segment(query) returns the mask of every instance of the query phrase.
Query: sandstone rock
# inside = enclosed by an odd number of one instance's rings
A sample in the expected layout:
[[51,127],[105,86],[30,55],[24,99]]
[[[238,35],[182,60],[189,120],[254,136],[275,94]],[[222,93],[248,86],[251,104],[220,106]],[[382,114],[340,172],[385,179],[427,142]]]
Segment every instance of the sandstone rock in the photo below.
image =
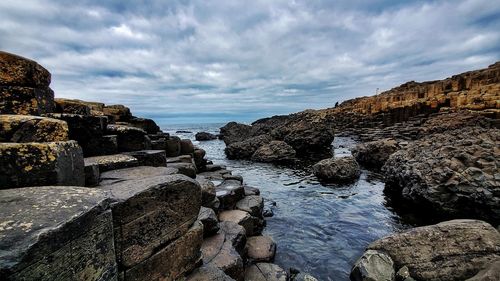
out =
[[120,152],[132,151],[145,150],[150,149],[151,145],[149,137],[146,136],[146,132],[140,129],[133,127],[121,125],[107,125],[107,132],[110,134],[117,135],[118,148]]
[[255,217],[262,217],[262,214],[264,206],[264,202],[262,197],[258,195],[248,195],[250,196],[246,196],[242,199],[236,203],[236,209],[244,211]]
[[53,107],[54,92],[49,88],[36,88],[17,86],[0,86],[0,114],[8,114],[31,115],[39,115],[53,112]]
[[266,135],[262,135],[254,137],[238,142],[234,142],[229,145],[225,148],[225,153],[228,159],[250,159],[257,149],[262,146],[268,143],[272,140],[270,136]]
[[182,139],[180,143],[181,147],[181,154],[185,155],[188,154],[192,154],[194,151],[194,146],[191,141],[192,140],[186,139]]
[[51,74],[44,68],[34,61],[26,58],[5,52],[0,51],[0,86],[24,86],[38,88],[48,87],[51,81]]
[[389,255],[398,269],[406,265],[412,278],[419,280],[464,280],[477,274],[479,270],[483,268],[500,257],[500,233],[490,225],[482,221],[470,220],[453,220],[433,225],[415,228],[398,234],[391,235],[376,241],[368,246],[369,250],[381,251]]
[[387,281],[391,281],[395,280],[394,264],[391,258],[387,255],[381,252],[372,250],[367,250],[360,259],[358,259],[353,267],[350,275],[350,279],[354,281],[369,281],[374,280]]
[[140,151],[127,152],[123,153],[123,154],[132,156],[138,160],[140,165],[143,166],[164,167],[167,165],[166,160],[166,155],[164,150],[142,150]]
[[243,265],[243,261],[241,257],[238,253],[233,246],[230,241],[225,239],[225,233],[219,233],[215,235],[207,238],[203,241],[201,249],[203,258],[203,263],[213,266],[220,269],[226,274],[234,279],[239,281],[243,280],[244,269]]
[[259,219],[250,215],[250,214],[244,211],[238,210],[228,210],[220,212],[219,217],[220,222],[230,221],[238,224],[244,227],[247,235],[251,236],[259,233],[262,229],[262,221]]
[[270,263],[258,263],[253,265],[252,265],[246,269],[245,274],[244,281],[287,281],[287,272],[277,265]]
[[376,169],[380,169],[385,163],[391,154],[395,153],[399,148],[398,142],[393,139],[383,139],[375,141],[363,143],[356,146],[353,150],[353,154],[357,162],[367,167]]
[[68,127],[66,122],[54,119],[35,116],[19,115],[0,115],[0,142],[16,142],[20,143],[31,142],[47,142],[68,141]]
[[198,268],[192,273],[188,276],[186,280],[189,281],[234,281],[234,279],[225,274],[223,271],[213,265],[202,265],[204,266]]
[[484,269],[480,271],[473,277],[466,280],[468,281],[491,281],[500,280],[500,259],[499,259],[490,264]]
[[96,189],[65,186],[45,186],[43,187],[28,187],[20,189],[0,190],[0,211],[2,215],[0,233],[0,273],[3,280],[115,280],[117,270],[116,266],[113,239],[112,219],[108,201],[104,193]]
[[203,231],[204,233],[204,237],[210,236],[218,232],[219,230],[219,223],[217,217],[217,216],[213,210],[205,207],[201,207],[198,217],[198,219],[203,225],[204,230]]
[[175,136],[172,136],[166,140],[166,153],[167,157],[175,157],[180,155],[181,151],[181,141],[179,137]]
[[296,152],[291,146],[286,143],[282,141],[272,141],[268,144],[266,144],[257,149],[252,156],[252,161],[263,162],[288,162],[292,161],[295,157]]
[[102,110],[105,115],[109,117],[111,122],[128,121],[132,118],[131,114],[130,109],[122,105],[106,105],[108,106],[104,106]]
[[321,179],[327,181],[333,181],[342,182],[351,181],[357,179],[360,175],[360,168],[356,161],[353,157],[343,157],[339,158],[331,158],[322,160],[313,166],[313,171],[316,176]]
[[128,155],[120,154],[113,155],[97,156],[92,157],[88,157],[84,159],[86,165],[97,164],[101,173],[107,171],[126,168],[131,167],[139,166],[138,160],[134,157]]
[[96,186],[98,185],[100,180],[100,176],[99,165],[96,163],[88,163],[84,165],[85,181],[85,186],[90,187]]
[[80,115],[90,115],[91,113],[91,109],[88,105],[77,100],[64,99],[60,98],[54,98],[55,106],[54,112],[59,113],[75,114]]
[[139,166],[137,167],[125,168],[108,171],[101,173],[101,185],[109,185],[121,182],[127,180],[145,179],[153,177],[162,176],[173,175],[178,173],[178,170],[172,168],[143,166]]
[[273,262],[276,251],[276,244],[271,237],[267,236],[254,236],[247,238],[246,249],[247,255],[249,259],[253,262]]
[[243,141],[251,137],[251,126],[234,122],[231,122],[220,128],[220,134],[219,138],[224,141],[226,145],[228,145],[232,143],[239,142]]
[[204,141],[213,140],[217,139],[217,136],[213,134],[206,132],[199,132],[195,134],[195,139],[198,141]]
[[83,186],[85,180],[83,156],[81,149],[75,141],[69,141],[67,142],[33,143],[0,143],[0,178],[0,189],[31,186],[50,185],[66,185]]

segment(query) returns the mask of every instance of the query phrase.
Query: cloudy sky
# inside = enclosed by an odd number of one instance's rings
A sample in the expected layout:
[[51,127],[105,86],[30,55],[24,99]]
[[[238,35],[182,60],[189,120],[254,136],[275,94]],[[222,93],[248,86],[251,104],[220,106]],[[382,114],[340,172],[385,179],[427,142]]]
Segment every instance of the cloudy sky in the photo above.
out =
[[414,1],[384,0],[297,1],[267,0],[240,1],[178,0],[134,1],[64,0],[0,0],[0,49],[34,59],[51,71],[56,96],[101,101],[111,104],[126,104],[138,115],[158,118],[165,122],[250,121],[260,117],[293,112],[309,108],[324,108],[350,98],[375,94],[377,88],[385,90],[409,80],[419,81],[441,79],[460,72],[485,67],[500,59],[500,1],[488,0]]

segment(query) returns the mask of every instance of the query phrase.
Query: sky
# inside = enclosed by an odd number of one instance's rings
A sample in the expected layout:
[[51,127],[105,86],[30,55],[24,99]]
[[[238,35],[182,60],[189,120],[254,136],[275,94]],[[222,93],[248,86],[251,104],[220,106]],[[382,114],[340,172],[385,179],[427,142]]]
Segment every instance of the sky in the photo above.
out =
[[115,0],[108,1],[92,0],[0,0],[0,50],[14,53],[36,60],[52,73],[52,86],[57,97],[74,98],[111,104],[126,104],[136,116],[150,117],[165,123],[181,123],[249,121],[268,116],[333,106],[335,102],[361,96],[368,96],[412,80],[421,81],[442,79],[465,71],[486,67],[500,59],[500,0],[452,0],[448,1],[352,0],[329,1],[239,0],[168,0],[137,1]]

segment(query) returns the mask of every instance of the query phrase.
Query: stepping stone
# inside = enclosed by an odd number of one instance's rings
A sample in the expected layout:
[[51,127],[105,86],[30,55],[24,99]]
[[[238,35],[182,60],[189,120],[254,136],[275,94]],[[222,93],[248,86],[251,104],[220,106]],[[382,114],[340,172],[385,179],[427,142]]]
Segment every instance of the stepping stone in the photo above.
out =
[[223,271],[213,265],[207,264],[209,265],[204,265],[196,269],[189,276],[188,275],[186,280],[189,281],[234,281],[234,279],[225,274]]
[[181,141],[179,137],[175,136],[170,136],[170,138],[166,139],[166,153],[167,157],[176,157],[180,155],[181,151]]
[[134,167],[114,170],[108,171],[101,174],[101,185],[108,185],[121,182],[127,180],[147,179],[147,178],[159,176],[164,176],[178,174],[177,170],[173,168],[161,167],[139,166],[138,167]]
[[166,155],[164,150],[143,150],[139,151],[127,152],[122,153],[128,155],[135,157],[135,158],[138,159],[140,165],[143,166],[164,167],[166,166]]
[[46,142],[67,141],[69,140],[68,131],[68,125],[63,121],[51,118],[23,115],[0,115],[0,142],[14,142],[18,143],[33,142]]
[[247,239],[246,236],[246,231],[244,227],[236,223],[229,221],[224,221],[219,223],[220,229],[225,235],[226,241],[230,241],[233,246],[240,255],[243,256],[246,254],[244,252]]
[[242,280],[244,272],[244,267],[242,258],[232,245],[230,241],[225,239],[225,233],[219,233],[215,235],[205,239],[202,244],[201,248],[203,259],[203,263],[218,268],[228,275],[236,280]]
[[0,189],[31,186],[54,185],[61,185],[84,186],[85,182],[84,161],[81,148],[75,141],[68,141],[66,142],[32,143],[0,143],[0,184]]
[[270,263],[258,263],[253,265],[252,265],[246,269],[244,279],[246,281],[287,281],[287,272],[277,265]]
[[203,224],[204,230],[204,237],[207,237],[217,233],[219,230],[219,220],[218,222],[217,216],[213,210],[205,207],[201,207],[199,212],[198,219]]
[[89,157],[85,158],[85,165],[97,164],[101,173],[112,170],[121,169],[129,167],[134,167],[139,165],[138,160],[134,157],[128,155],[120,154],[113,155],[109,155]]
[[239,181],[235,180],[224,180],[220,185],[216,186],[216,194],[221,204],[221,209],[232,209],[238,201],[244,197],[244,188]]
[[255,217],[262,217],[263,210],[264,206],[264,202],[262,197],[258,195],[248,195],[250,196],[246,196],[242,199],[236,203],[236,209],[244,211]]
[[245,228],[247,236],[253,235],[259,232],[260,228],[259,225],[259,221],[257,218],[253,217],[248,213],[244,211],[238,210],[229,210],[223,211],[219,214],[219,222],[229,221],[233,222],[242,226]]
[[274,259],[276,251],[276,244],[271,237],[267,236],[253,236],[247,238],[246,247],[247,256],[251,261],[256,262],[272,262]]
[[138,128],[128,126],[120,125],[114,125],[112,124],[107,126],[107,134],[117,135],[118,149],[121,152],[134,151],[151,149],[151,146],[150,140],[147,136],[145,131]]

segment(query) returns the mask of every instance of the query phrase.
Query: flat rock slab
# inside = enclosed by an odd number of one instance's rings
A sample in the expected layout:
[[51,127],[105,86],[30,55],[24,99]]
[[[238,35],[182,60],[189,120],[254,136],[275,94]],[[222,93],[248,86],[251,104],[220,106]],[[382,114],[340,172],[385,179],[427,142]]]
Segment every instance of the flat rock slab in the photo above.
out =
[[64,185],[83,186],[85,181],[84,166],[82,151],[79,145],[74,141],[66,142],[34,143],[0,143],[0,184],[0,189],[30,186],[53,185]]
[[67,123],[63,121],[55,119],[36,116],[22,115],[0,115],[0,142],[15,142],[19,143],[30,142],[48,142],[67,141],[69,140]]
[[100,156],[88,157],[84,159],[86,165],[97,164],[99,167],[101,173],[112,170],[121,169],[131,167],[139,166],[139,162],[136,158],[129,155],[119,154],[109,155]]
[[112,218],[108,200],[106,194],[100,190],[80,187],[60,186],[44,186],[16,189],[0,190],[0,211],[2,215],[0,221],[0,273],[3,280],[113,280],[116,276],[116,267],[113,240]]
[[262,197],[258,195],[248,195],[236,203],[236,209],[244,211],[255,217],[262,217],[262,214],[264,206],[264,201]]
[[270,263],[257,263],[247,268],[245,272],[244,280],[247,281],[287,281],[287,272],[277,265]]
[[172,175],[177,174],[178,170],[173,168],[161,167],[139,166],[138,167],[134,167],[114,170],[108,171],[101,174],[101,185],[109,185],[129,180],[146,179],[151,177]]
[[244,211],[238,210],[226,210],[228,211],[223,211],[219,214],[219,218],[220,222],[230,221],[240,225],[244,227],[248,236],[253,235],[259,232],[260,228],[260,224],[259,219],[250,215],[250,214]]
[[151,148],[151,143],[149,138],[144,130],[137,128],[129,126],[121,125],[116,125],[112,124],[107,126],[107,133],[111,135],[117,135],[118,147],[119,152],[135,151],[142,150],[146,150]]
[[273,262],[276,251],[276,244],[271,237],[267,236],[253,236],[247,238],[246,249],[247,257],[254,262]]
[[168,162],[167,167],[172,168],[174,168],[178,170],[180,174],[182,174],[192,178],[196,178],[196,174],[197,170],[195,164],[193,163],[169,163]]
[[216,186],[216,195],[219,200],[221,204],[221,209],[232,209],[238,201],[244,198],[245,194],[244,188],[240,181],[236,180],[223,180],[223,182]]
[[198,219],[203,225],[204,229],[204,237],[207,237],[217,233],[219,230],[219,223],[217,217],[217,216],[213,210],[209,208],[203,207],[201,207],[199,212]]
[[186,280],[189,281],[234,281],[234,279],[225,274],[223,271],[216,267],[212,265],[203,265],[195,270],[188,276]]
[[0,86],[18,86],[41,87],[48,87],[51,81],[51,74],[43,67],[34,61],[26,58],[5,52],[0,51]]
[[41,88],[37,88],[18,86],[0,86],[0,100],[3,100],[0,104],[0,114],[9,114],[32,115],[39,115],[53,112],[54,106],[53,100],[54,98],[54,93],[49,87]]
[[235,249],[230,240],[226,240],[226,235],[222,232],[204,240],[201,248],[202,252],[203,259],[203,263],[213,266],[221,270],[232,278],[236,280],[242,280],[244,269],[243,261],[239,253]]
[[180,155],[182,156],[171,157],[167,157],[167,163],[193,163],[193,159],[191,155]]
[[143,166],[164,167],[166,166],[166,155],[164,150],[143,150],[139,151],[127,152],[122,153],[128,155],[135,157],[135,158],[138,159],[140,165]]
[[75,114],[82,115],[89,115],[91,114],[91,110],[90,106],[78,100],[74,100],[61,98],[56,98],[54,99],[55,107],[54,111],[57,113]]

